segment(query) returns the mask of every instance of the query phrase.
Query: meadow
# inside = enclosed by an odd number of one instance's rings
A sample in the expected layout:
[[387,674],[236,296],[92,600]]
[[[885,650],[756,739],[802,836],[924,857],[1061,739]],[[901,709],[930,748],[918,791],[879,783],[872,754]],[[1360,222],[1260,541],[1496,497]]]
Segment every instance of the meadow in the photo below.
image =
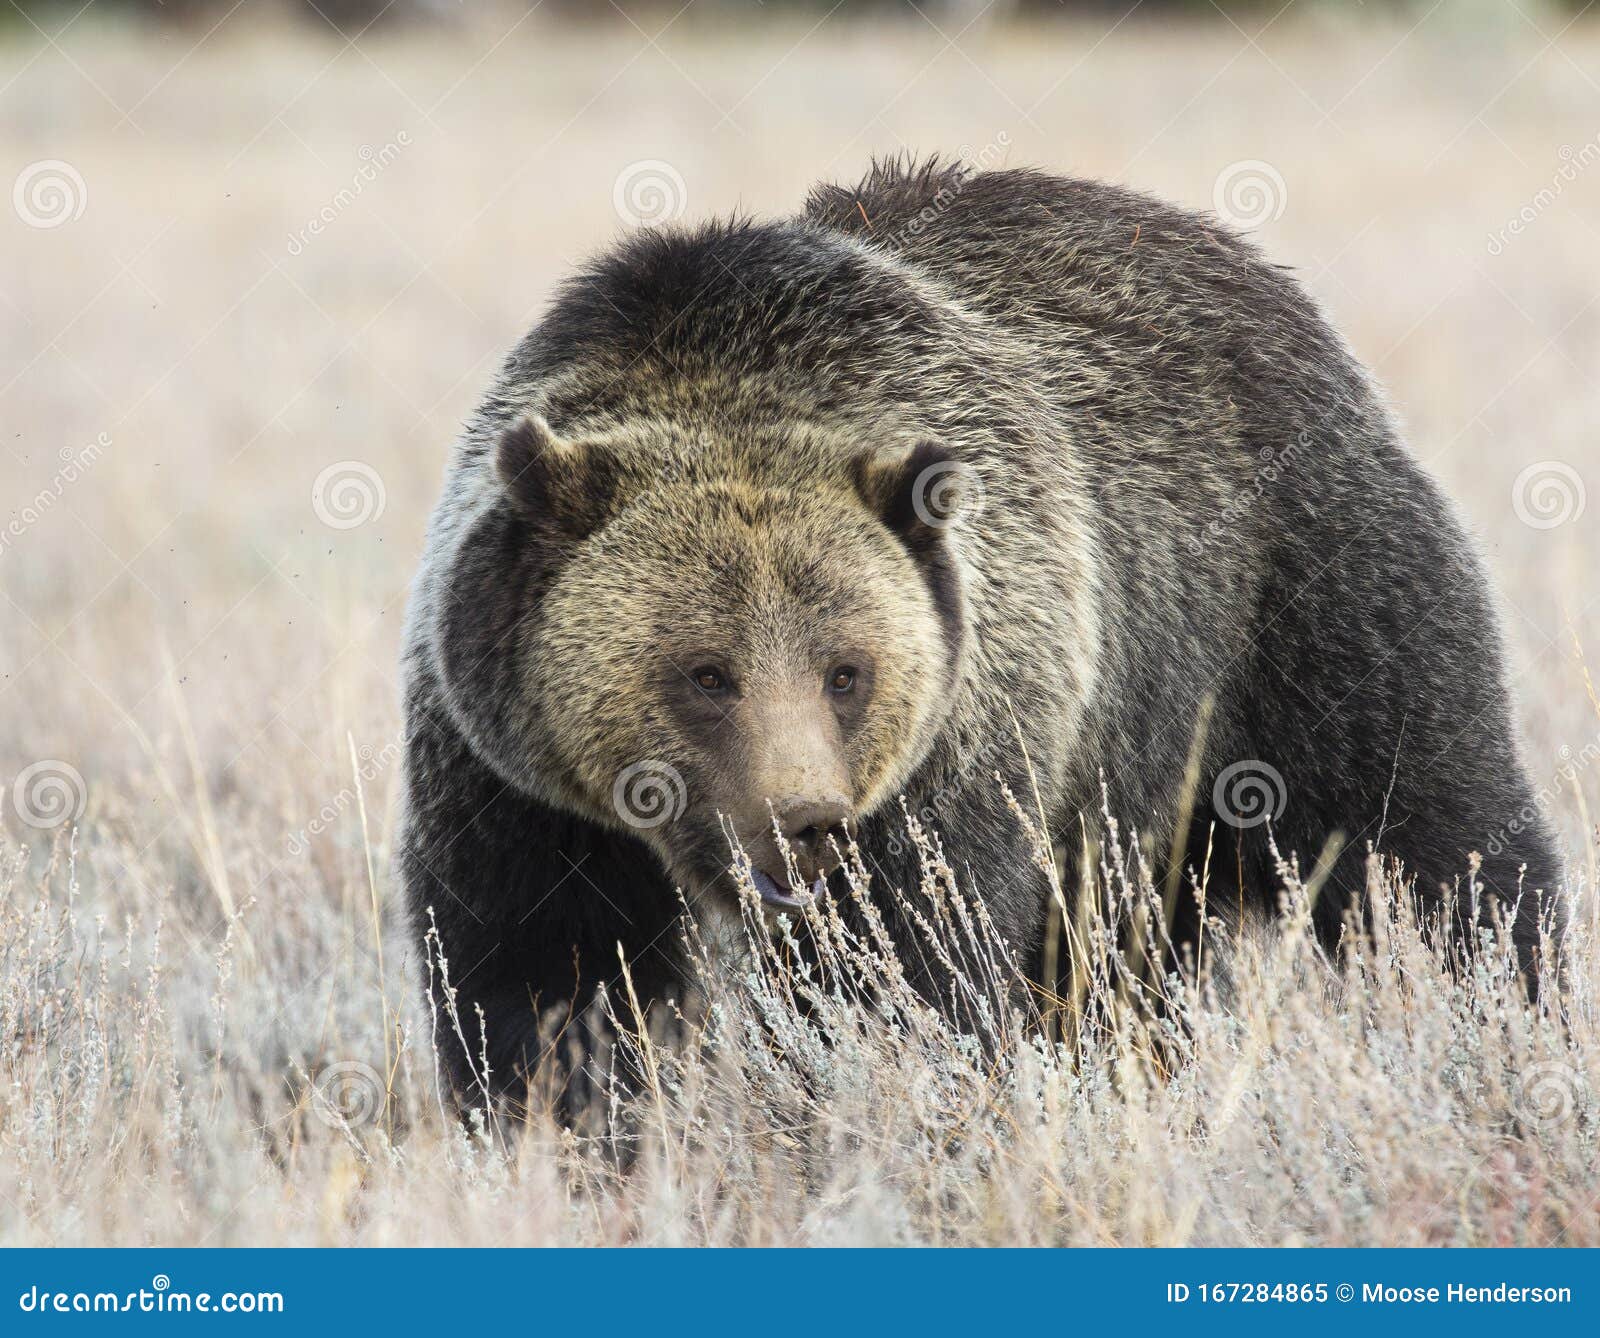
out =
[[[9,22],[0,34],[0,164],[13,187],[0,245],[0,1244],[1317,1244],[1600,1245],[1600,832],[1600,433],[1600,24],[1535,6],[1420,8],[1395,24],[1308,6],[1176,21],[1135,13],[1016,23],[942,10],[890,19],[822,9],[747,25],[688,6],[582,25],[494,5],[433,26],[379,24],[355,34],[250,8],[191,26],[139,26],[96,10]],[[408,934],[391,869],[400,753],[396,647],[409,582],[450,443],[501,358],[575,261],[629,228],[732,211],[789,212],[815,179],[856,177],[874,152],[931,151],[1107,178],[1223,215],[1299,275],[1386,386],[1411,442],[1481,537],[1502,601],[1530,775],[1567,851],[1573,911],[1565,983],[1530,1005],[1496,942],[1453,972],[1382,870],[1372,876],[1379,933],[1335,962],[1304,931],[1310,889],[1286,858],[1281,921],[1235,946],[1226,982],[1170,978],[1150,1009],[1111,940],[1160,902],[1127,827],[1103,847],[1079,928],[1108,949],[1045,1034],[997,1005],[1014,970],[925,834],[931,942],[960,962],[974,1002],[964,1030],[922,1006],[875,945],[819,926],[840,989],[823,994],[757,932],[744,965],[706,967],[707,1021],[671,1050],[637,1041],[647,1083],[608,1114],[632,1142],[624,1171],[602,1137],[446,1113],[435,1057],[475,1041],[474,1017],[431,1013],[420,981],[442,965]]]

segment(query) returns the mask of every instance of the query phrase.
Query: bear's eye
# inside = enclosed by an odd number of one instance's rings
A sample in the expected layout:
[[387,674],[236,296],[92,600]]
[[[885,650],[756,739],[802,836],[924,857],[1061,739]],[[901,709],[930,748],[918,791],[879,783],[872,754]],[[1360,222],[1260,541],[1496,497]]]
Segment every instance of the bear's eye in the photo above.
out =
[[727,684],[724,674],[717,668],[710,666],[702,666],[692,671],[691,678],[697,688],[706,693],[718,693],[724,690]]
[[856,669],[849,665],[836,667],[830,674],[827,681],[828,690],[832,693],[840,695],[850,692],[854,686],[856,678]]

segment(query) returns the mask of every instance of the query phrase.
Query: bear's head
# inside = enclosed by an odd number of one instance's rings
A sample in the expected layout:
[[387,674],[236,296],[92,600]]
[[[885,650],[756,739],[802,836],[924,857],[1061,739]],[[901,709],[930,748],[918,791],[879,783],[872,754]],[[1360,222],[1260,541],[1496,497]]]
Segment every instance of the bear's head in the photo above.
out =
[[[736,841],[749,856],[755,885],[770,904],[793,905],[792,887],[813,885],[836,867],[854,821],[893,798],[929,752],[960,683],[964,617],[960,568],[947,530],[960,507],[965,467],[934,444],[858,450],[708,443],[663,470],[658,455],[606,434],[561,436],[531,416],[502,434],[494,458],[499,497],[477,535],[467,535],[471,572],[454,584],[436,642],[449,697],[477,744],[506,779],[536,796],[647,841],[686,892],[732,891],[730,846]],[[774,469],[749,467],[762,450]]]

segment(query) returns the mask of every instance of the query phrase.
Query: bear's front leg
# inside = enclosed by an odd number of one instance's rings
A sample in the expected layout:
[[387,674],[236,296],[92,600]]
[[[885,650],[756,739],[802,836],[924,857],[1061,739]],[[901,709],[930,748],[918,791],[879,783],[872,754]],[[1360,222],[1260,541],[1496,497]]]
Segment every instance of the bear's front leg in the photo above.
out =
[[[439,714],[414,710],[408,739],[407,814],[399,865],[417,947],[434,930],[432,981],[440,1060],[459,1100],[467,1107],[528,1096],[553,1098],[559,1115],[570,1116],[581,1104],[589,1058],[606,1045],[593,1001],[601,990],[619,998],[623,953],[642,1005],[677,997],[685,971],[678,925],[681,904],[652,851],[636,839],[550,808],[508,785],[485,767]],[[454,998],[444,994],[445,969]]]

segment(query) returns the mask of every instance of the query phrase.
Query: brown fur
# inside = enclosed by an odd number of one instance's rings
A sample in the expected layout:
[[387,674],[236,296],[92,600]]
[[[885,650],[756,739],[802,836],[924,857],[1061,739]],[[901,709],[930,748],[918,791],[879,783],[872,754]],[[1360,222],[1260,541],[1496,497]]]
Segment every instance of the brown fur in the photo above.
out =
[[[1214,848],[1213,897],[1271,902],[1269,833],[1309,862],[1337,834],[1346,842],[1317,915],[1330,940],[1362,886],[1366,842],[1405,861],[1428,900],[1475,919],[1482,907],[1448,886],[1526,800],[1491,607],[1478,558],[1437,488],[1405,453],[1371,381],[1296,284],[1214,223],[1115,188],[1021,172],[979,174],[894,164],[852,189],[819,188],[802,219],[641,234],[588,267],[514,353],[456,453],[413,602],[407,656],[411,748],[405,868],[414,906],[447,908],[446,944],[488,963],[480,980],[505,1062],[526,1063],[533,1016],[614,977],[617,948],[656,967],[646,993],[675,991],[674,889],[728,903],[730,835],[783,882],[772,818],[801,835],[801,882],[834,863],[821,846],[840,814],[879,884],[914,885],[897,798],[939,826],[959,874],[1025,958],[1042,944],[1045,891],[995,779],[1038,799],[1056,834],[1096,827],[1103,802],[1166,848],[1203,703],[1214,703],[1202,755],[1202,804],[1242,762],[1279,776],[1286,796],[1269,827],[1235,823],[1219,798],[1178,842],[1190,874]],[[1542,828],[1483,866],[1486,887],[1505,901],[1556,883],[1560,865]],[[641,823],[618,796],[643,775],[669,816]],[[691,681],[707,665],[727,670],[733,689],[708,704]],[[860,671],[850,703],[823,693],[840,664]],[[1537,944],[1538,897],[1517,906],[1518,942]],[[939,972],[910,960],[935,995]]]

